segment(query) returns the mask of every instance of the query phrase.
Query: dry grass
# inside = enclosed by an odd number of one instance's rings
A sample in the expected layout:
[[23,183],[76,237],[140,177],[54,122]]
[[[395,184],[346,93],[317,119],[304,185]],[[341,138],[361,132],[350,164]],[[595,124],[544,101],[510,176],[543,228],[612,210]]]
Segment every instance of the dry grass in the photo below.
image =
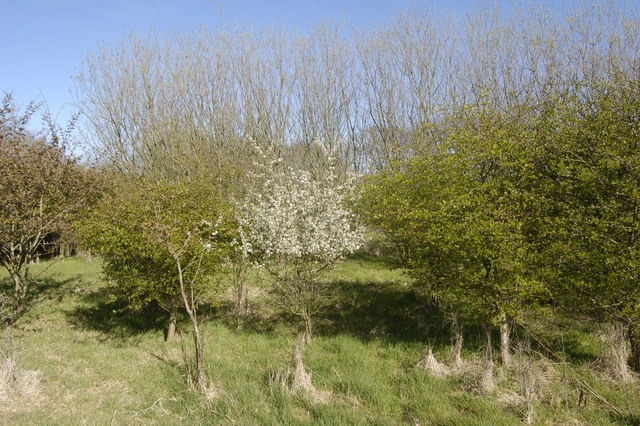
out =
[[450,374],[450,369],[446,365],[439,362],[435,357],[433,353],[433,349],[431,345],[429,345],[424,350],[421,358],[416,365],[415,367],[423,370],[436,377],[444,377]]
[[0,411],[13,411],[23,409],[37,402],[41,399],[41,371],[27,370],[20,368],[19,363],[19,357],[16,351],[11,347],[0,350],[0,407]]
[[[291,358],[291,363],[289,367],[285,369],[279,369],[273,372],[269,376],[269,380],[270,386],[278,388],[279,390],[292,395],[301,395],[307,398],[314,403],[328,403],[335,397],[331,391],[324,391],[316,389],[312,382],[312,375],[305,366],[303,362],[302,356],[304,349],[300,343],[296,343],[292,351]],[[346,398],[349,402],[357,401],[357,398]]]

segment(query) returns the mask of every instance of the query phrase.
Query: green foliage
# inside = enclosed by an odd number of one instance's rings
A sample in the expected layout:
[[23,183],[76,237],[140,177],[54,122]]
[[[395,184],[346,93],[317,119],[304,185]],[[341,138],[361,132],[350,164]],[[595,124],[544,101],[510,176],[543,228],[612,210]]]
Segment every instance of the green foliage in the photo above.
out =
[[636,281],[640,271],[640,161],[638,143],[640,129],[638,81],[624,79],[604,86],[581,86],[534,108],[515,107],[501,115],[481,105],[456,118],[446,140],[427,154],[401,164],[395,169],[370,177],[364,184],[362,210],[372,226],[385,232],[402,250],[401,263],[433,293],[449,304],[466,305],[485,317],[503,313],[518,317],[525,305],[529,310],[540,302],[554,302],[566,311],[587,313],[602,320],[620,321],[627,326],[633,345],[633,365],[640,369],[640,291]]
[[220,281],[215,279],[213,275],[221,272],[228,255],[232,250],[232,233],[235,225],[226,218],[227,207],[213,187],[202,184],[175,184],[167,182],[153,183],[140,178],[133,181],[121,181],[116,184],[111,195],[106,197],[95,208],[81,228],[86,246],[101,255],[104,260],[104,274],[113,285],[118,295],[125,298],[132,309],[140,309],[153,301],[172,313],[181,305],[179,279],[174,255],[179,253],[185,281],[192,282],[198,281],[197,300],[202,303],[215,301]]
[[531,200],[518,186],[528,180],[524,142],[528,140],[529,132],[512,125],[508,118],[480,111],[467,111],[468,118],[462,118],[450,132],[447,141],[436,147],[427,155],[410,160],[393,171],[370,177],[363,187],[363,211],[370,224],[386,233],[401,249],[400,263],[410,269],[410,273],[446,304],[460,305],[471,304],[476,312],[489,319],[503,313],[518,315],[521,305],[533,303],[546,293],[545,287],[531,273],[527,265],[532,254],[524,230]]
[[545,139],[539,159],[541,176],[537,190],[547,200],[543,215],[538,219],[543,230],[540,234],[541,251],[554,272],[547,275],[549,280],[555,284],[557,296],[567,308],[581,310],[604,320],[621,320],[632,328],[640,324],[640,288],[636,282],[640,271],[640,168],[640,115],[639,81],[631,80],[600,88],[595,94],[573,98],[561,104],[555,113],[553,134]]

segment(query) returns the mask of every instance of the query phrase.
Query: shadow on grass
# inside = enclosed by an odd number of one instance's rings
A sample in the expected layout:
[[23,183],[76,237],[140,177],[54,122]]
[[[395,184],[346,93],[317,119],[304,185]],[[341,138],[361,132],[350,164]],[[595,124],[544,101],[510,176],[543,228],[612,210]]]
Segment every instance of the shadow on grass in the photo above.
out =
[[[37,301],[48,299],[61,301],[67,292],[66,286],[71,283],[78,280],[79,276],[75,276],[61,280],[50,277],[38,278],[36,279],[30,278],[29,293],[28,292],[27,306]],[[10,278],[7,277],[0,279],[0,292],[8,297],[12,297],[13,289],[14,285]]]
[[448,332],[443,326],[445,322],[441,312],[430,300],[409,287],[405,287],[395,282],[365,282],[341,280],[331,283],[333,297],[328,298],[315,315],[316,334],[323,335],[350,334],[361,339],[382,339],[394,342],[422,342],[429,341],[433,344],[448,343]]
[[36,300],[41,301],[50,301],[61,302],[69,293],[69,284],[79,281],[81,275],[77,275],[61,280],[51,277],[38,278],[33,284],[30,292],[31,302]]
[[164,331],[168,315],[158,307],[153,305],[141,310],[133,312],[127,310],[125,302],[113,299],[108,288],[104,287],[81,295],[81,305],[68,313],[68,320],[74,324],[96,331],[102,332],[110,337],[123,339],[152,331]]
[[[429,299],[421,295],[410,287],[405,287],[397,282],[368,282],[348,280],[337,280],[329,284],[330,294],[323,299],[313,316],[314,334],[320,336],[350,335],[362,340],[384,340],[395,343],[428,342],[435,345],[449,344],[449,332],[441,312]],[[251,303],[253,314],[241,320],[241,329],[259,333],[273,333],[284,325],[289,325],[293,328],[300,322],[299,318],[266,300],[253,301]],[[230,307],[224,319],[228,326],[236,326],[237,322],[230,311]]]
[[274,305],[270,299],[266,298],[262,298],[255,300],[250,300],[249,305],[249,310],[246,314],[239,317],[234,313],[234,306],[232,302],[226,302],[221,304],[214,310],[209,310],[203,309],[204,315],[201,317],[207,320],[216,320],[220,322],[230,329],[250,333],[254,333],[266,336],[273,336],[281,333],[289,328],[293,329],[298,322],[298,318]]
[[[535,322],[529,327],[536,337],[532,339],[532,347],[545,355],[555,359],[554,354],[549,353],[549,348],[564,361],[577,364],[593,364],[599,360],[602,343],[597,336],[598,323],[586,317],[568,316],[561,313],[557,313],[552,317]],[[527,335],[526,331],[522,331],[523,335]]]
[[577,333],[570,332],[560,336],[544,336],[546,341],[544,346],[533,340],[532,347],[538,351],[545,354],[550,357],[554,356],[548,353],[547,347],[550,347],[565,360],[573,364],[595,364],[599,359],[599,354],[591,347],[585,346],[585,341],[586,337]]
[[[187,384],[186,377],[188,373],[183,361],[178,361],[172,358],[168,353],[164,352],[157,353],[155,352],[149,352],[148,354],[152,357],[156,359],[164,369],[164,372],[167,378],[170,383],[177,383],[184,382],[185,386]],[[179,378],[181,380],[176,380]]]
[[37,311],[38,306],[48,302],[61,303],[69,291],[70,284],[78,281],[79,276],[74,276],[64,279],[57,279],[52,277],[36,278],[38,279],[30,278],[27,297],[23,307],[15,315],[14,308],[14,285],[11,279],[7,277],[0,280],[0,316],[5,324],[14,324],[21,319],[29,318],[31,314]]

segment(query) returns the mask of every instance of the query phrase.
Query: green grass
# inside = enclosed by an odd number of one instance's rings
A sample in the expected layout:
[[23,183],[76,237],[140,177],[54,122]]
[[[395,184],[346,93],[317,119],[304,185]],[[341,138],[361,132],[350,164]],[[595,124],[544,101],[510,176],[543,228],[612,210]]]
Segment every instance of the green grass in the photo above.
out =
[[[100,263],[74,258],[52,264],[34,265],[34,270],[48,266],[27,314],[5,333],[5,349],[10,344],[19,352],[21,368],[41,371],[41,393],[0,405],[0,424],[253,424],[394,425],[398,424],[445,425],[518,425],[525,414],[522,408],[502,403],[499,398],[507,391],[519,392],[517,371],[496,369],[496,379],[502,391],[495,395],[484,395],[476,391],[478,377],[472,372],[439,379],[413,368],[426,342],[433,343],[437,359],[445,359],[449,349],[447,332],[439,314],[401,271],[389,269],[371,257],[360,256],[340,264],[329,278],[335,291],[315,318],[317,329],[313,345],[305,354],[305,364],[312,373],[315,388],[333,394],[329,403],[315,403],[302,395],[291,395],[269,381],[270,373],[288,367],[294,333],[291,326],[259,300],[252,301],[256,311],[254,319],[238,329],[224,305],[203,327],[208,376],[217,389],[217,397],[211,400],[186,388],[180,342],[163,342],[163,322],[155,319],[153,313],[125,315],[111,299],[100,277]],[[640,415],[640,386],[636,384],[614,384],[591,368],[599,349],[590,327],[553,319],[536,327],[557,351],[563,348],[572,366],[545,365],[547,379],[535,405],[536,421],[542,424],[632,424]],[[622,416],[590,395],[587,407],[577,407],[577,386],[562,370],[568,368],[621,410]],[[477,348],[471,346],[464,355],[471,362],[477,358]]]

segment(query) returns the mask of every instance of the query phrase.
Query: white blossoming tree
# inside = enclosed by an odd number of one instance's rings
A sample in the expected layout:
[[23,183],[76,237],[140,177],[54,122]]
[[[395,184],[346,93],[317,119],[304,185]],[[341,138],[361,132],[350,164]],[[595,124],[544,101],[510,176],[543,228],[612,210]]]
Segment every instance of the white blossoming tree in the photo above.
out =
[[353,192],[353,179],[339,179],[334,167],[330,167],[322,173],[313,174],[308,171],[278,165],[276,160],[263,168],[267,171],[261,177],[262,183],[249,196],[242,209],[240,223],[243,228],[243,246],[274,278],[273,292],[278,303],[299,318],[304,327],[302,337],[305,344],[310,344],[312,332],[312,317],[318,301],[326,290],[326,286],[320,279],[323,273],[329,270],[341,257],[358,249],[363,241],[363,232],[356,224],[354,217],[346,202]]

